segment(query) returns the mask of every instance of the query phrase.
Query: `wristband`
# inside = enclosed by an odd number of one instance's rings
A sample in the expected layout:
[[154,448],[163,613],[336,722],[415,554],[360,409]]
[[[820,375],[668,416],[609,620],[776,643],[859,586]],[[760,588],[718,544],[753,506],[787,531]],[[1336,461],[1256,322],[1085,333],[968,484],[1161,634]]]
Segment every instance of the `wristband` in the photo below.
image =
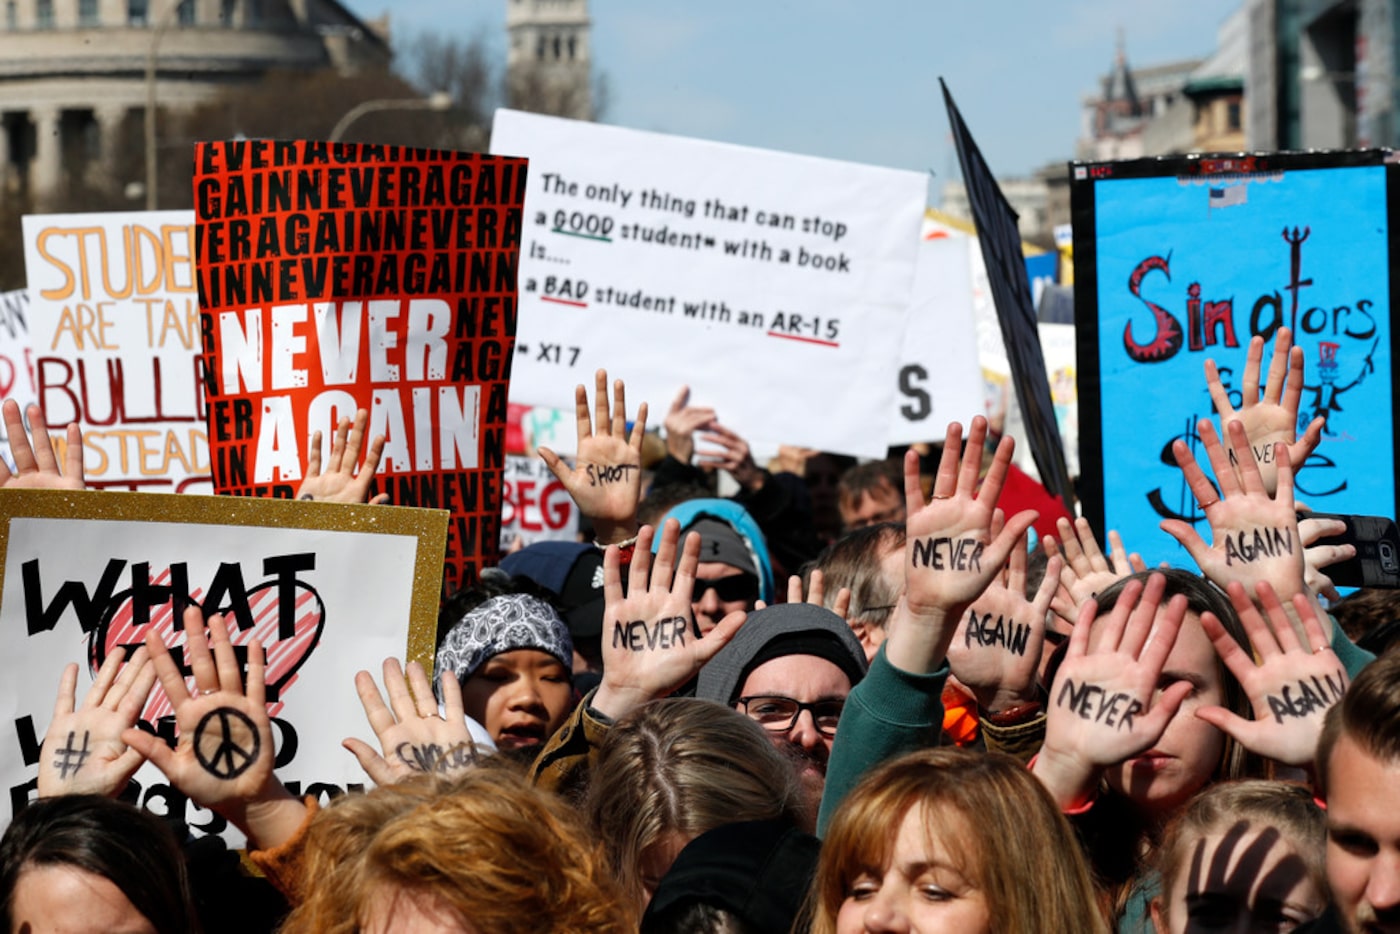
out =
[[983,714],[983,718],[992,724],[1001,727],[1015,726],[1028,722],[1040,713],[1043,705],[1040,700],[1034,700],[1029,702],[1013,706],[1002,711]]

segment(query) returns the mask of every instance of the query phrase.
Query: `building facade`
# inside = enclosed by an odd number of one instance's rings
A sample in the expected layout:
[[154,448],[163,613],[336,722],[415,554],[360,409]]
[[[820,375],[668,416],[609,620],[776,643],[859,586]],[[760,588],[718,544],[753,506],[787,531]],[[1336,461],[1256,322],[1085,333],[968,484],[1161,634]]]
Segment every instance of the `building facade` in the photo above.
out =
[[590,22],[586,0],[506,0],[508,42],[507,65],[507,100],[512,107],[582,120],[594,120],[590,40]]

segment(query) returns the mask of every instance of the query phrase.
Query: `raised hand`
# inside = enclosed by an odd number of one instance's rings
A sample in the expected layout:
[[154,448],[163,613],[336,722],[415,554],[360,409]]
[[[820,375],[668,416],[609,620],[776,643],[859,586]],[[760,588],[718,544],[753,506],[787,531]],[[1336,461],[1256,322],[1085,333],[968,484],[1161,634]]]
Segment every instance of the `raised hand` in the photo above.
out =
[[1304,595],[1294,594],[1293,603],[1308,641],[1301,643],[1279,598],[1266,581],[1258,584],[1257,595],[1272,623],[1267,623],[1240,583],[1231,582],[1228,594],[1249,638],[1255,656],[1239,645],[1212,613],[1202,613],[1202,625],[1224,663],[1241,684],[1253,707],[1254,720],[1246,720],[1222,706],[1200,707],[1195,714],[1231,736],[1252,752],[1292,766],[1311,766],[1327,709],[1340,700],[1349,682],[1344,667],[1333,651],[1311,604]]
[[27,412],[33,434],[32,447],[17,402],[6,400],[0,410],[5,426],[15,467],[14,472],[0,459],[0,488],[15,489],[50,489],[85,490],[82,433],[77,423],[68,424],[66,431],[66,445],[63,464],[60,468],[43,412],[38,405],[29,405]]
[[[1356,547],[1351,543],[1328,544],[1318,544],[1320,539],[1345,534],[1347,527],[1344,520],[1308,516],[1299,520],[1299,532],[1302,543],[1305,567],[1304,582],[1308,589],[1334,602],[1340,600],[1341,596],[1331,578],[1324,569],[1334,564],[1354,558],[1356,554]],[[1298,508],[1306,514],[1307,510],[1300,504]]]
[[383,750],[382,755],[365,742],[349,737],[342,743],[357,759],[364,770],[377,785],[389,785],[417,774],[432,774],[451,777],[475,766],[481,753],[467,728],[460,685],[451,672],[444,672],[440,680],[445,712],[440,716],[427,674],[418,662],[409,662],[407,676],[396,658],[388,658],[383,663],[383,682],[390,701],[386,704],[371,674],[362,670],[355,675],[355,686],[367,718]]
[[124,665],[125,651],[120,648],[110,652],[79,707],[75,707],[78,665],[67,664],[61,678],[53,717],[41,747],[37,790],[41,798],[67,794],[94,794],[112,797],[120,793],[143,760],[141,753],[122,740],[124,731],[134,726],[156,678],[147,649],[141,645]]
[[605,673],[591,706],[614,720],[648,701],[670,694],[691,679],[730,640],[747,618],[743,612],[728,613],[713,629],[701,637],[693,619],[691,602],[700,547],[699,535],[687,536],[677,563],[679,524],[674,518],[666,521],[654,562],[650,550],[653,528],[642,526],[629,570],[629,589],[623,597],[619,549],[609,546],[604,555],[604,584],[605,604],[602,646]]
[[[810,574],[805,598],[803,592],[803,583],[801,575],[791,575],[788,582],[787,603],[806,603],[816,606],[825,606],[825,597],[826,593],[824,575],[820,569],[813,569]],[[851,597],[850,588],[842,587],[837,591],[830,609],[844,620],[848,620]],[[764,608],[758,604],[759,609]]]
[[729,472],[739,486],[751,492],[755,492],[762,488],[767,479],[765,473],[753,460],[748,442],[738,434],[717,422],[713,422],[701,437],[707,444],[718,445],[718,449],[713,449],[702,452],[700,462],[703,466],[719,468]]
[[1161,607],[1166,584],[1163,575],[1153,573],[1144,584],[1136,579],[1126,583],[1111,611],[1102,619],[1096,619],[1097,605],[1091,600],[1082,607],[1050,692],[1045,741],[1032,769],[1063,809],[1081,804],[1090,796],[1102,770],[1145,752],[1157,742],[1193,685],[1179,680],[1156,694],[1164,664],[1173,647],[1188,603],[1180,594]]
[[[1281,327],[1276,334],[1274,348],[1262,399],[1259,385],[1264,339],[1258,335],[1251,338],[1240,388],[1242,401],[1238,411],[1233,407],[1213,359],[1206,359],[1205,366],[1207,388],[1223,425],[1238,419],[1245,428],[1252,457],[1258,468],[1266,491],[1272,494],[1277,488],[1277,463],[1274,456],[1274,445],[1280,443],[1287,445],[1291,465],[1301,467],[1320,441],[1324,420],[1320,415],[1308,426],[1302,438],[1295,441],[1298,424],[1298,412],[1304,380],[1304,353],[1301,347],[1291,346],[1291,330]],[[1242,462],[1232,448],[1230,455],[1231,464],[1238,466]]]
[[715,409],[707,407],[694,407],[689,405],[690,388],[683,385],[672,403],[663,423],[667,453],[682,464],[690,464],[695,451],[694,432],[710,426],[716,419]]
[[[1003,568],[963,616],[947,653],[952,674],[971,691],[982,711],[997,712],[1038,699],[1037,676],[1045,638],[1048,607],[1058,586],[1060,557],[1052,557],[1033,601],[1025,596],[1028,536],[1023,535]],[[992,528],[999,532],[1002,523],[997,520]]]
[[313,433],[308,450],[308,463],[305,476],[297,494],[297,499],[347,503],[383,503],[389,500],[388,494],[380,494],[368,501],[368,493],[385,445],[385,438],[381,435],[373,437],[365,453],[364,462],[360,465],[360,452],[368,419],[368,411],[359,408],[352,423],[349,418],[342,418],[336,428],[329,456],[322,474],[322,433],[318,430]]
[[586,387],[579,385],[576,389],[576,411],[578,438],[576,465],[572,470],[551,448],[539,448],[540,456],[577,504],[581,512],[592,520],[599,544],[619,543],[634,536],[641,485],[641,450],[647,414],[646,403],[640,404],[630,437],[626,429],[625,387],[622,380],[615,381],[613,405],[609,406],[607,372],[601,369],[596,372],[595,407],[591,417]]
[[1120,579],[1133,573],[1146,570],[1146,566],[1139,554],[1128,554],[1120,536],[1115,530],[1109,530],[1110,554],[1105,556],[1087,519],[1080,517],[1072,524],[1065,517],[1057,520],[1058,541],[1049,535],[1043,539],[1046,552],[1052,558],[1058,554],[1063,557],[1057,590],[1050,606],[1059,618],[1072,625],[1084,601],[1094,597]]

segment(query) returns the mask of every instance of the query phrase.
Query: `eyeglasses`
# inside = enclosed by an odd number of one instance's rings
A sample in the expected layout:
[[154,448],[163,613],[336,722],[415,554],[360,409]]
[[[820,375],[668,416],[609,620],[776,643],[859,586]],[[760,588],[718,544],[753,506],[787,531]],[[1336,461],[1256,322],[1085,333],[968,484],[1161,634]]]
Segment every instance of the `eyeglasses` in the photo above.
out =
[[845,699],[825,699],[809,703],[801,702],[789,697],[778,695],[758,695],[738,698],[745,713],[768,731],[779,733],[791,731],[802,711],[809,711],[819,732],[828,737],[835,735],[840,717],[844,707]]
[[721,602],[748,601],[757,600],[759,593],[758,580],[754,575],[742,573],[712,580],[700,578],[696,578],[693,585],[692,601],[697,603],[702,600],[707,590],[713,589]]

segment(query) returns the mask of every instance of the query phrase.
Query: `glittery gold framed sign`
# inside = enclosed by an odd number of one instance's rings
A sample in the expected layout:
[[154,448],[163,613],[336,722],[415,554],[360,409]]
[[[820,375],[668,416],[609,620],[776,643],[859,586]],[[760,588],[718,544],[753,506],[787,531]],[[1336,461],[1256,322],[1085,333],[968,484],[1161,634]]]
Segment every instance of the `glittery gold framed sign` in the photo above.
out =
[[[354,673],[362,668],[377,674],[385,657],[416,659],[431,666],[448,517],[446,511],[247,498],[92,492],[0,491],[0,779],[8,793],[0,815],[5,821],[34,794],[40,744],[49,721],[60,675],[68,662],[79,663],[79,703],[105,657],[156,632],[183,664],[182,607],[190,603],[225,614],[240,661],[253,638],[262,642],[267,652],[267,697],[278,751],[277,772],[294,792],[329,796],[367,781],[356,762],[339,744],[349,735],[372,739],[354,688]],[[136,774],[131,791],[151,810],[183,816],[193,830],[239,840],[218,816],[186,802],[149,764]],[[175,728],[170,703],[157,685],[140,714],[145,727],[173,741]]]

